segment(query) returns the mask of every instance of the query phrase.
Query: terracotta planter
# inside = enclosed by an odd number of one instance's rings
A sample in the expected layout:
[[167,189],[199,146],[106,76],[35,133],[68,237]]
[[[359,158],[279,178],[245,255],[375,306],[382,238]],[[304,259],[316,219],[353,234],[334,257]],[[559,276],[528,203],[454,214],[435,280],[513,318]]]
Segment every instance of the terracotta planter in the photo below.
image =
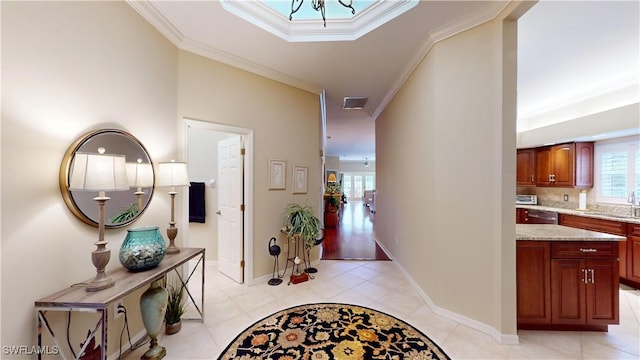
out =
[[166,324],[165,327],[165,332],[167,335],[171,335],[176,333],[180,331],[181,327],[181,321],[178,322],[173,324]]

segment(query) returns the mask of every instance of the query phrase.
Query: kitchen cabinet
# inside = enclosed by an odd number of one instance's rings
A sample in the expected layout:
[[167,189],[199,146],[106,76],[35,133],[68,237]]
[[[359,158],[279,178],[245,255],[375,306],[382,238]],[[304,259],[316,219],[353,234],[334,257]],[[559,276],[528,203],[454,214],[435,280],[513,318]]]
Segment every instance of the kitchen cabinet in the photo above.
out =
[[626,246],[627,254],[627,270],[625,280],[633,283],[630,284],[640,289],[640,224],[628,224],[627,247]]
[[636,224],[588,217],[565,214],[560,214],[559,219],[559,224],[561,225],[601,232],[627,237],[627,241],[619,241],[619,270],[620,282],[636,288],[640,288],[640,224]]
[[601,241],[517,241],[516,253],[517,301],[517,320],[519,329],[580,330],[589,330],[606,331],[608,324],[619,324],[618,290],[619,282],[617,242]]
[[537,148],[535,156],[536,161],[535,170],[535,186],[558,187],[571,187],[588,188],[593,187],[593,142],[576,142]]
[[552,242],[551,247],[551,292],[552,324],[602,326],[619,323],[618,309],[619,277],[617,260],[618,254],[617,243],[591,242]]
[[517,167],[516,186],[533,186],[537,183],[535,181],[536,153],[536,149],[531,148],[529,149],[521,149],[517,150]]
[[517,318],[518,324],[549,324],[551,321],[551,292],[550,259],[550,242],[546,241],[518,241],[516,249],[517,301]]

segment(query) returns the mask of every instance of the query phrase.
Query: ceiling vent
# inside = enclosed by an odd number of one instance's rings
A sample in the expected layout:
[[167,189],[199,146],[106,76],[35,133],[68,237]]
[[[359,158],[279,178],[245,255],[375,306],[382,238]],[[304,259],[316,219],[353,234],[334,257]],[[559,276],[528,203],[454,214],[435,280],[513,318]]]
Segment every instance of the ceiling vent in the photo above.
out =
[[343,109],[363,109],[368,101],[368,97],[345,97],[343,101]]

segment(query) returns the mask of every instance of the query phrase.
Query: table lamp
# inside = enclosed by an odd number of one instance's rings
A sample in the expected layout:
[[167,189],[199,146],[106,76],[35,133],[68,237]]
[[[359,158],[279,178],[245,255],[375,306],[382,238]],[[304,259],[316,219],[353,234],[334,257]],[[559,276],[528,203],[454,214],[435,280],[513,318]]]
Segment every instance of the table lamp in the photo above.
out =
[[124,191],[129,189],[124,155],[117,155],[105,154],[105,148],[100,147],[96,153],[75,152],[71,167],[69,190],[97,191],[99,195],[92,200],[97,201],[99,209],[98,240],[95,244],[97,248],[92,253],[92,262],[97,270],[96,277],[87,284],[86,291],[93,292],[108,288],[114,285],[114,280],[108,277],[105,270],[110,258],[110,250],[106,248],[108,242],[104,240],[105,222],[105,213],[104,209],[106,201],[110,199],[104,192],[109,191]]
[[174,243],[178,230],[175,226],[174,211],[175,196],[177,193],[175,189],[176,187],[189,186],[189,182],[186,163],[182,162],[176,162],[172,160],[171,162],[163,162],[158,164],[158,173],[157,186],[162,187],[171,187],[169,194],[171,198],[171,218],[167,232],[170,243],[167,247],[166,254],[174,254],[180,251],[175,245]]
[[328,182],[331,183],[335,183],[337,181],[336,176],[334,173],[330,173],[328,177]]
[[137,211],[139,212],[143,210],[142,201],[142,197],[144,194],[143,188],[153,187],[154,181],[152,165],[149,163],[142,163],[142,159],[137,159],[136,163],[126,163],[126,169],[128,178],[128,182],[131,187],[136,188],[135,196],[136,194],[137,202]]

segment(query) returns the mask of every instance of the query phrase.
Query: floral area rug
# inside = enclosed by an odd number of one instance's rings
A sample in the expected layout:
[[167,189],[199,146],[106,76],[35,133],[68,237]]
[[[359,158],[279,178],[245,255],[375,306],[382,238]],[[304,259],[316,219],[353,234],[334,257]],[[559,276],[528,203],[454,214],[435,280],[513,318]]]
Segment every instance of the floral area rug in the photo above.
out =
[[439,346],[417,329],[399,319],[376,310],[360,306],[330,303],[320,303],[298,306],[280,311],[257,322],[237,336],[220,355],[219,359],[275,359],[307,359],[312,360],[341,359],[450,359]]

